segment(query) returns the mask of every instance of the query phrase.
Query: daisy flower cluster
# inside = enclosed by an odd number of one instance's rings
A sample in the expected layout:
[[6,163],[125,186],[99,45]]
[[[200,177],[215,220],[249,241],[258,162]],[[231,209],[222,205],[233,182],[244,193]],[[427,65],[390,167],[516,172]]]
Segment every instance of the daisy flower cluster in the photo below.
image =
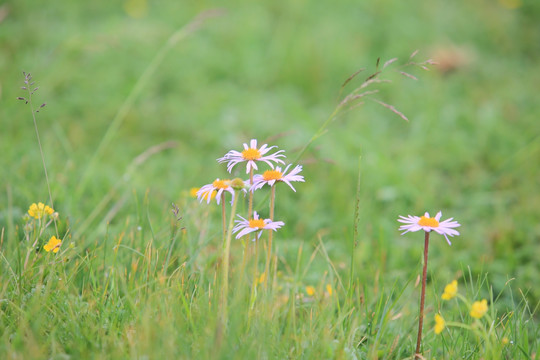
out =
[[[242,186],[236,190],[241,194],[249,197],[248,218],[237,215],[236,224],[233,229],[237,239],[254,232],[254,240],[259,239],[263,230],[275,231],[285,224],[281,221],[273,221],[273,204],[271,204],[270,217],[265,219],[261,218],[259,214],[253,210],[253,193],[266,186],[271,188],[274,194],[275,186],[279,183],[284,183],[296,192],[293,182],[304,182],[304,178],[301,174],[302,166],[285,165],[285,157],[284,150],[276,150],[277,147],[266,144],[259,146],[257,139],[253,139],[248,143],[244,143],[242,151],[231,150],[222,157],[217,159],[217,163],[225,163],[228,172],[232,173],[236,166],[245,164],[245,174],[249,175],[248,179],[242,181]],[[196,192],[197,199],[209,203],[215,199],[218,205],[224,200],[226,193],[230,195],[231,206],[237,193],[233,187],[231,179],[223,179],[217,178],[213,181],[199,188]],[[255,174],[255,171],[259,171],[261,164],[270,168],[259,174]],[[271,201],[275,199],[273,194]],[[279,165],[284,165],[284,169]]]
[[[286,164],[284,150],[278,150],[276,146],[270,146],[266,144],[259,145],[257,139],[253,139],[248,143],[243,143],[243,150],[231,150],[216,160],[221,164],[226,164],[227,173],[232,174],[235,169],[245,165],[245,170],[241,168],[241,173],[248,175],[247,179],[238,178],[232,179],[217,178],[210,183],[202,186],[196,191],[196,195],[200,202],[205,201],[208,205],[215,199],[217,204],[221,204],[223,235],[221,308],[220,316],[225,323],[227,316],[227,303],[229,263],[232,233],[238,239],[244,238],[244,246],[242,266],[242,271],[248,255],[253,253],[248,247],[250,236],[255,244],[255,254],[253,264],[253,289],[262,281],[266,290],[268,281],[272,250],[273,233],[285,225],[284,221],[274,220],[274,211],[277,185],[282,182],[295,192],[294,182],[304,182],[304,178],[301,174],[303,166]],[[253,208],[254,192],[263,188],[270,188],[269,212],[268,217],[263,217]],[[266,259],[265,270],[259,275],[258,265],[259,245],[259,240],[266,229],[268,233],[268,239],[265,247],[266,251]],[[237,204],[240,197],[244,197],[248,198],[247,216],[236,214]],[[231,205],[229,225],[227,227],[225,198],[229,196]],[[267,169],[260,169],[263,165]]]

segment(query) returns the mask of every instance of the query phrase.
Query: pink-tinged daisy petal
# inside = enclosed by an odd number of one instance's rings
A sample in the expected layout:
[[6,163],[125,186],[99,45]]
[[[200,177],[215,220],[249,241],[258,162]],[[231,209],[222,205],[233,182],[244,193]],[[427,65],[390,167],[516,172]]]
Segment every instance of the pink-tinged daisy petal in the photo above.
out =
[[257,147],[257,139],[251,139],[249,146],[245,143],[243,144],[244,150],[240,152],[233,150],[230,151],[221,158],[217,159],[219,163],[227,162],[227,169],[229,174],[236,165],[242,162],[247,162],[246,169],[246,173],[249,173],[251,169],[257,170],[258,168],[256,162],[261,161],[266,163],[272,168],[274,168],[274,163],[280,163],[284,164],[284,161],[279,158],[285,157],[283,149],[269,155],[265,154],[277,146],[268,147],[267,143],[258,148]]
[[262,188],[266,184],[270,186],[274,186],[278,182],[283,182],[289,186],[293,191],[296,191],[290,182],[296,181],[301,182],[305,182],[303,175],[298,175],[302,170],[302,166],[298,165],[288,174],[285,174],[291,165],[287,165],[287,167],[282,172],[281,167],[277,167],[273,170],[269,170],[265,171],[262,175],[258,174],[254,176],[253,180],[253,184],[249,190],[252,191]]
[[[207,200],[208,205],[211,200],[215,198],[219,206],[224,190],[228,192],[232,195],[231,204],[232,204],[235,195],[235,191],[231,186],[231,181],[227,179],[221,180],[218,178],[210,184],[205,185],[200,188],[196,193],[197,197],[200,201]],[[247,190],[242,190],[245,192]]]
[[283,221],[273,221],[269,219],[260,219],[258,214],[255,211],[253,218],[248,220],[239,215],[236,215],[242,220],[235,220],[236,224],[237,223],[233,229],[233,233],[237,233],[236,238],[238,239],[248,234],[253,232],[257,232],[256,239],[259,239],[262,233],[262,230],[271,230],[275,231],[285,225]]
[[413,232],[421,230],[427,232],[434,231],[444,236],[449,245],[452,245],[448,237],[459,235],[459,232],[453,228],[461,226],[457,221],[453,221],[453,217],[440,222],[442,214],[440,210],[433,219],[430,217],[428,212],[425,212],[424,216],[421,217],[409,215],[406,217],[400,215],[397,221],[404,224],[399,227],[399,231],[404,231],[402,235],[408,232]]

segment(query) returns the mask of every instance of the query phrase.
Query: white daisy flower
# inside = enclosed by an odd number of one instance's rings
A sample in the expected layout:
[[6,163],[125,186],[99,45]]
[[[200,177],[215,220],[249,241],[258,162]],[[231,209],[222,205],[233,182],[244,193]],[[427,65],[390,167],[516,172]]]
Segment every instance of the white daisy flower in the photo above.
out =
[[237,215],[241,220],[235,220],[236,224],[237,223],[233,229],[233,233],[238,232],[235,239],[239,239],[245,235],[254,232],[258,232],[256,238],[258,240],[262,234],[262,230],[271,230],[275,231],[285,225],[283,221],[273,221],[270,219],[259,219],[259,216],[255,210],[253,218],[248,220],[239,215]]
[[249,146],[245,143],[243,144],[244,150],[240,152],[233,150],[230,151],[223,157],[216,160],[220,163],[227,162],[227,169],[230,174],[233,167],[239,163],[247,161],[246,173],[249,173],[252,168],[256,170],[258,169],[256,162],[261,161],[266,162],[273,170],[274,166],[272,162],[285,164],[283,160],[278,158],[286,156],[283,154],[284,150],[280,150],[273,154],[269,155],[264,155],[277,146],[268,147],[267,143],[258,148],[257,147],[257,139],[252,139]]
[[409,216],[405,217],[400,215],[398,221],[405,224],[400,226],[399,230],[405,230],[402,235],[410,231],[415,232],[421,230],[428,232],[432,230],[445,237],[449,245],[451,245],[451,243],[447,236],[452,237],[460,233],[453,228],[461,226],[457,221],[452,221],[452,218],[439,222],[442,215],[440,210],[435,217],[432,219],[427,211],[422,217],[407,215]]
[[231,193],[233,200],[235,191],[231,186],[231,181],[227,179],[220,180],[219,178],[209,184],[205,185],[200,188],[196,193],[197,197],[200,201],[207,200],[208,205],[212,199],[217,198],[217,204],[220,204],[221,196],[224,191]]
[[302,170],[302,166],[298,165],[286,175],[285,174],[291,165],[287,165],[287,167],[282,171],[281,167],[277,167],[273,170],[269,170],[265,171],[262,175],[258,174],[254,176],[253,180],[253,184],[249,190],[252,191],[262,188],[266,184],[273,186],[277,182],[283,182],[290,186],[293,191],[296,191],[290,182],[294,181],[305,182],[303,175],[298,175]]

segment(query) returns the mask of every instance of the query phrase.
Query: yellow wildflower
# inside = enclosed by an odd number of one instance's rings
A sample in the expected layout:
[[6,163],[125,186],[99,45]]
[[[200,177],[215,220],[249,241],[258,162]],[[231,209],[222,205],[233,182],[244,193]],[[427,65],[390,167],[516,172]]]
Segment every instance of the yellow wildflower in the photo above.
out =
[[440,334],[444,329],[446,324],[444,318],[439,314],[435,314],[435,325],[434,330],[435,334]]
[[510,10],[514,10],[519,8],[523,5],[523,1],[521,0],[499,0],[499,3],[504,7]]
[[470,313],[470,317],[471,316],[478,319],[482,317],[486,313],[488,309],[487,301],[488,300],[484,299],[483,300],[474,302],[471,307]]
[[329,284],[326,285],[326,290],[328,294],[328,295],[332,296],[333,292],[332,286]]
[[[210,194],[210,201],[211,200],[213,200],[216,196],[217,192],[215,189],[211,194],[209,192],[202,195],[202,199],[204,200],[208,200],[208,194]],[[190,196],[196,198],[198,197],[197,192],[201,189],[197,187],[192,187],[189,192]]]
[[40,202],[38,204],[34,203],[29,207],[28,214],[32,217],[36,218],[37,219],[41,219],[45,214],[52,215],[55,211],[50,207]]
[[306,286],[305,290],[308,296],[314,296],[316,291],[314,287],[310,285]]
[[57,253],[59,250],[62,243],[62,241],[58,239],[54,236],[52,236],[49,241],[44,247],[45,251],[50,252],[51,250],[55,253]]
[[452,282],[446,285],[444,291],[442,295],[442,299],[445,300],[449,300],[455,297],[457,293],[458,289],[458,284],[457,280],[453,280]]

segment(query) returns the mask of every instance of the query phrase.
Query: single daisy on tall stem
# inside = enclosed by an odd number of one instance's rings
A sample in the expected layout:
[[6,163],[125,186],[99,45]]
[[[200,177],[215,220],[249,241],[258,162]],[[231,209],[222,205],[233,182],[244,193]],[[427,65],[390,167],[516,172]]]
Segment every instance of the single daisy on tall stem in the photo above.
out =
[[[272,222],[274,218],[275,196],[276,183],[285,182],[292,190],[296,192],[295,188],[293,187],[291,183],[296,181],[301,182],[305,181],[303,175],[298,175],[302,170],[302,166],[298,165],[287,174],[287,171],[291,165],[287,165],[287,167],[282,171],[281,167],[277,167],[274,169],[265,171],[262,175],[259,174],[254,176],[253,183],[250,189],[250,193],[253,193],[256,189],[260,189],[266,184],[271,187],[270,204],[270,219]],[[269,231],[267,250],[267,255],[265,269],[265,288],[267,285],[267,280],[269,276],[269,267],[271,259],[272,245],[272,239],[273,235],[272,231]]]
[[402,235],[408,232],[415,232],[421,230],[425,231],[424,250],[424,260],[422,276],[422,284],[420,304],[420,310],[418,331],[415,355],[415,359],[421,359],[421,343],[424,312],[424,308],[427,268],[428,258],[429,236],[432,230],[445,237],[449,245],[451,245],[451,243],[447,236],[452,237],[459,234],[459,232],[453,228],[460,227],[460,224],[452,218],[440,222],[441,215],[443,214],[439,211],[435,217],[431,218],[427,212],[421,217],[409,215],[406,217],[400,215],[398,221],[405,224],[400,226],[399,230],[405,230]]

